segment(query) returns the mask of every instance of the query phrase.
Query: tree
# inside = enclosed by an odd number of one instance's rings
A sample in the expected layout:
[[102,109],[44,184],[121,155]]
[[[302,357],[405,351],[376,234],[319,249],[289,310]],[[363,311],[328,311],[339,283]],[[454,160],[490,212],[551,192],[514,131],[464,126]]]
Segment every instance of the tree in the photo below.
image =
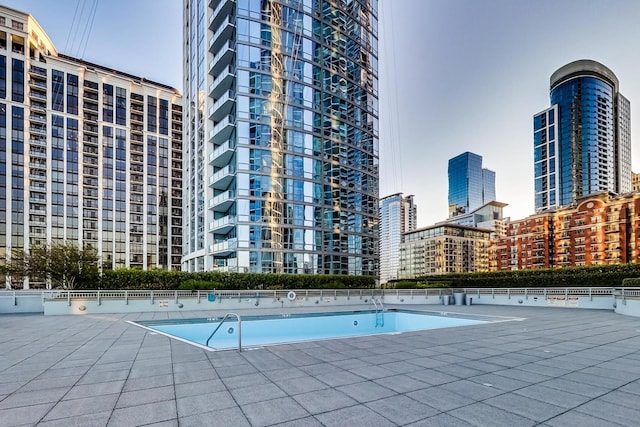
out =
[[27,277],[32,281],[50,281],[54,287],[61,287],[65,289],[74,289],[79,285],[89,285],[96,282],[99,274],[97,251],[92,246],[86,246],[82,249],[73,243],[55,243],[51,245],[34,245],[29,252],[19,249],[14,249],[6,267],[7,273],[15,280],[20,280]]
[[54,286],[66,289],[74,289],[80,284],[88,285],[97,279],[98,275],[98,259],[96,250],[89,245],[80,250],[75,244],[69,243],[56,243],[50,246],[49,255],[49,263],[47,270],[50,280]]

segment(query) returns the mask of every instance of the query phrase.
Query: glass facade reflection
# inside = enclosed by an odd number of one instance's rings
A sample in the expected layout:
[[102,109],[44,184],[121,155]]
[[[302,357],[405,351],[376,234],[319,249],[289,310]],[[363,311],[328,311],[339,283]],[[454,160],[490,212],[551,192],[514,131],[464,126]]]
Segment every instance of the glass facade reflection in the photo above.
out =
[[458,215],[467,214],[496,199],[495,182],[495,172],[487,169],[482,168],[482,156],[469,152],[465,152],[449,160],[448,167],[448,191],[449,217],[453,217]]
[[[174,88],[58,53],[49,38],[31,15],[0,6],[0,39],[7,42],[0,45],[0,257],[10,257],[12,249],[28,250],[33,246],[66,241],[80,246],[89,245],[96,249],[103,268],[131,267],[177,269],[181,267],[182,241],[182,97]],[[41,286],[45,284],[30,283],[26,286]]]
[[186,183],[183,269],[191,271],[218,270],[236,272],[316,273],[377,275],[378,165],[377,0],[330,1],[314,0],[190,0],[185,2],[185,93],[187,130],[185,135]]
[[552,107],[534,116],[534,164],[535,206],[537,211],[571,204],[578,198],[598,192],[621,194],[631,192],[630,102],[618,92],[618,79],[607,67],[594,61],[580,60],[563,66],[552,75],[550,96]]

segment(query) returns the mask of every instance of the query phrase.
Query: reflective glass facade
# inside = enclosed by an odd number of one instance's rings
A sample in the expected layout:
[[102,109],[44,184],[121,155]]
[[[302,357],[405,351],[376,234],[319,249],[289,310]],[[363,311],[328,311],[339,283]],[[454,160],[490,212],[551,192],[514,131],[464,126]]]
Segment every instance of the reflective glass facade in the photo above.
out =
[[29,250],[31,246],[67,241],[81,246],[90,245],[96,249],[103,268],[130,267],[180,269],[182,252],[182,97],[174,88],[58,53],[44,31],[30,15],[0,6],[0,39],[8,42],[0,45],[0,257],[10,256],[12,248]]
[[377,0],[328,1],[316,0],[210,0],[185,0],[185,56],[186,146],[185,213],[183,269],[191,271],[213,270],[247,272],[314,273],[377,275],[378,161]]
[[449,160],[448,169],[448,180],[449,186],[448,191],[449,217],[472,212],[487,203],[496,199],[495,182],[495,172],[482,168],[482,156],[469,152],[465,152]]
[[535,204],[537,211],[571,204],[578,198],[598,192],[607,192],[619,194],[631,191],[630,109],[628,100],[618,93],[618,80],[608,68],[594,61],[582,60],[567,64],[552,75],[550,96],[552,107],[534,116],[534,148]]

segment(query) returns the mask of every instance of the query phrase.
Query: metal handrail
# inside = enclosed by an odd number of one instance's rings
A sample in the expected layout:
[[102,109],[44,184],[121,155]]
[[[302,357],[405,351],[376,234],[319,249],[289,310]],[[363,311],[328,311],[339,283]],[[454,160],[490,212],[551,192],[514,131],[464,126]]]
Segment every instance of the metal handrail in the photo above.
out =
[[206,342],[206,346],[209,346],[209,342],[215,333],[219,330],[222,325],[227,319],[230,316],[235,316],[238,320],[238,351],[240,352],[242,351],[241,342],[241,316],[235,313],[227,313],[223,318],[219,324],[212,333],[209,337]]

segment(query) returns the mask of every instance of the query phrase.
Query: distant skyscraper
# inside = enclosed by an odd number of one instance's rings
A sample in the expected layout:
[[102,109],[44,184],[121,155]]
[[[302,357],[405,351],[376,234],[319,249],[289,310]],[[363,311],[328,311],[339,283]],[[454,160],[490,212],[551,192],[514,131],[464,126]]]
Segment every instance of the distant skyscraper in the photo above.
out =
[[619,82],[614,73],[604,65],[591,60],[578,60],[561,67],[550,77],[550,91],[551,107],[534,116],[534,156],[535,204],[536,212],[573,203],[578,198],[598,192],[621,194],[631,191],[630,102],[618,92]]
[[401,192],[387,197],[380,199],[380,221],[379,225],[380,239],[380,283],[386,283],[390,280],[398,279],[399,265],[399,250],[403,233],[415,230],[417,225],[417,208],[413,200],[413,195],[403,197]]
[[194,271],[212,270],[236,272],[315,273],[377,275],[378,223],[378,0],[330,1],[292,0],[184,0],[184,59],[185,137],[185,209],[183,270]]
[[32,246],[66,242],[80,246],[90,245],[95,249],[104,268],[122,267],[180,269],[182,251],[182,97],[175,88],[59,53],[44,30],[30,14],[0,6],[0,259],[10,255],[13,249],[29,250]]
[[482,156],[469,152],[465,152],[449,160],[448,170],[449,188],[448,198],[449,206],[449,218],[458,215],[468,213],[496,199],[495,182],[495,172],[487,169],[482,169]]

